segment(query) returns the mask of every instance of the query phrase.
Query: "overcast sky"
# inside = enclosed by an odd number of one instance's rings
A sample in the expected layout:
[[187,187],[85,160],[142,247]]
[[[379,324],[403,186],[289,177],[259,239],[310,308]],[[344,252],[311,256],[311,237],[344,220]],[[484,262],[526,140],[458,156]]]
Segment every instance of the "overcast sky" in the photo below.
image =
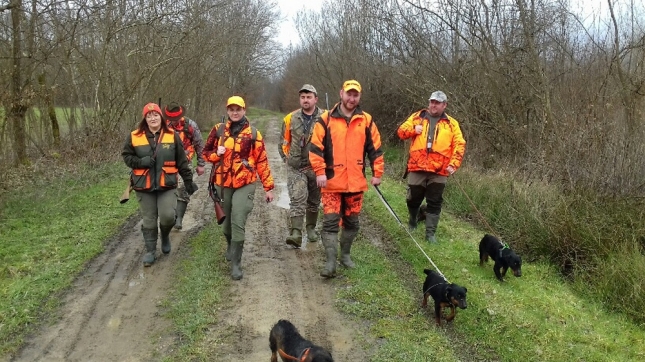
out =
[[299,44],[299,37],[295,26],[294,19],[297,12],[304,9],[319,11],[324,0],[279,0],[275,0],[282,14],[285,18],[281,26],[278,37],[278,41],[283,45],[287,46],[291,43],[295,45]]

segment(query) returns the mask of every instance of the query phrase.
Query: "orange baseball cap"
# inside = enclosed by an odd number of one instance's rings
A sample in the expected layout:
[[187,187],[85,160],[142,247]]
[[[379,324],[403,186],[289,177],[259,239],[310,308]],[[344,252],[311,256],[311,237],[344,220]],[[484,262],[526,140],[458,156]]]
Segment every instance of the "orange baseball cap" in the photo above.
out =
[[355,90],[360,93],[361,91],[362,93],[362,88],[359,82],[355,80],[348,80],[343,83],[342,89],[346,92],[350,90]]
[[143,108],[143,118],[145,118],[148,113],[153,111],[158,113],[159,115],[163,115],[162,114],[160,107],[155,103],[147,103]]
[[243,108],[245,108],[245,103],[242,97],[238,96],[233,96],[227,99],[227,107],[231,105],[237,105]]

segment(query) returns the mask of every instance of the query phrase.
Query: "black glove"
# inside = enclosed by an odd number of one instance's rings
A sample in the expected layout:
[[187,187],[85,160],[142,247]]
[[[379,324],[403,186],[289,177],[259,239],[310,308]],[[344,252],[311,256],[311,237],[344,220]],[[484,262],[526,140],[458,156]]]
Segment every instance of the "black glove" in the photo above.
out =
[[146,156],[140,159],[140,167],[143,168],[153,168],[155,164],[155,159],[150,157],[151,156]]
[[190,195],[194,194],[198,189],[198,187],[194,182],[190,181],[185,183],[185,188],[186,192]]

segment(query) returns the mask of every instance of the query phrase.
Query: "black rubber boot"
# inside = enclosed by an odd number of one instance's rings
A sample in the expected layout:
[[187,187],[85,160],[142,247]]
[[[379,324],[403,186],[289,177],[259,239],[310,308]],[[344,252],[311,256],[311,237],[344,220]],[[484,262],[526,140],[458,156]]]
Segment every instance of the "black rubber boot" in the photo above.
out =
[[169,235],[173,227],[173,225],[160,225],[161,237],[161,248],[163,253],[165,254],[169,254],[171,250],[171,245]]
[[427,213],[425,222],[426,228],[425,240],[428,242],[433,243],[437,243],[437,241],[435,235],[440,216],[439,214],[428,214]]
[[291,231],[290,235],[286,239],[286,243],[295,247],[300,248],[302,244],[302,234],[303,216],[296,216],[291,218]]
[[336,233],[330,233],[322,232],[322,242],[324,246],[326,255],[326,262],[323,271],[319,274],[323,277],[328,278],[334,278],[336,275],[336,269],[337,247],[338,242]]
[[182,224],[183,220],[187,207],[187,203],[183,201],[177,201],[176,218],[175,224],[174,227],[175,229],[180,230],[183,228]]
[[318,215],[318,211],[307,211],[306,214],[306,230],[308,241],[309,242],[317,242],[320,236],[316,230],[315,229],[317,221]]
[[419,207],[413,208],[409,206],[408,207],[409,214],[408,227],[410,231],[415,230],[417,227],[417,220],[419,211]]
[[157,240],[158,234],[158,229],[146,229],[142,227],[142,231],[146,252],[144,255],[142,260],[145,267],[151,266],[155,262],[156,256],[155,258]]
[[241,260],[243,248],[244,241],[235,243],[231,242],[231,278],[234,280],[239,280],[243,278],[243,274],[241,266]]
[[351,247],[356,236],[359,230],[349,230],[343,229],[340,236],[341,254],[340,263],[344,266],[351,269],[355,267],[355,263],[351,259],[350,255]]

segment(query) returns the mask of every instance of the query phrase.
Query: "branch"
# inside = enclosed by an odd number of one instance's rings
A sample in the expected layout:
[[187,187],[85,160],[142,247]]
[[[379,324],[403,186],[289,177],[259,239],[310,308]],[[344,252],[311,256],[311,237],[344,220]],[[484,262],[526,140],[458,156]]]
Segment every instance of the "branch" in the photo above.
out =
[[13,2],[10,2],[10,3],[4,6],[0,6],[0,13],[6,11],[6,10],[10,10],[18,6],[17,5],[17,4]]

